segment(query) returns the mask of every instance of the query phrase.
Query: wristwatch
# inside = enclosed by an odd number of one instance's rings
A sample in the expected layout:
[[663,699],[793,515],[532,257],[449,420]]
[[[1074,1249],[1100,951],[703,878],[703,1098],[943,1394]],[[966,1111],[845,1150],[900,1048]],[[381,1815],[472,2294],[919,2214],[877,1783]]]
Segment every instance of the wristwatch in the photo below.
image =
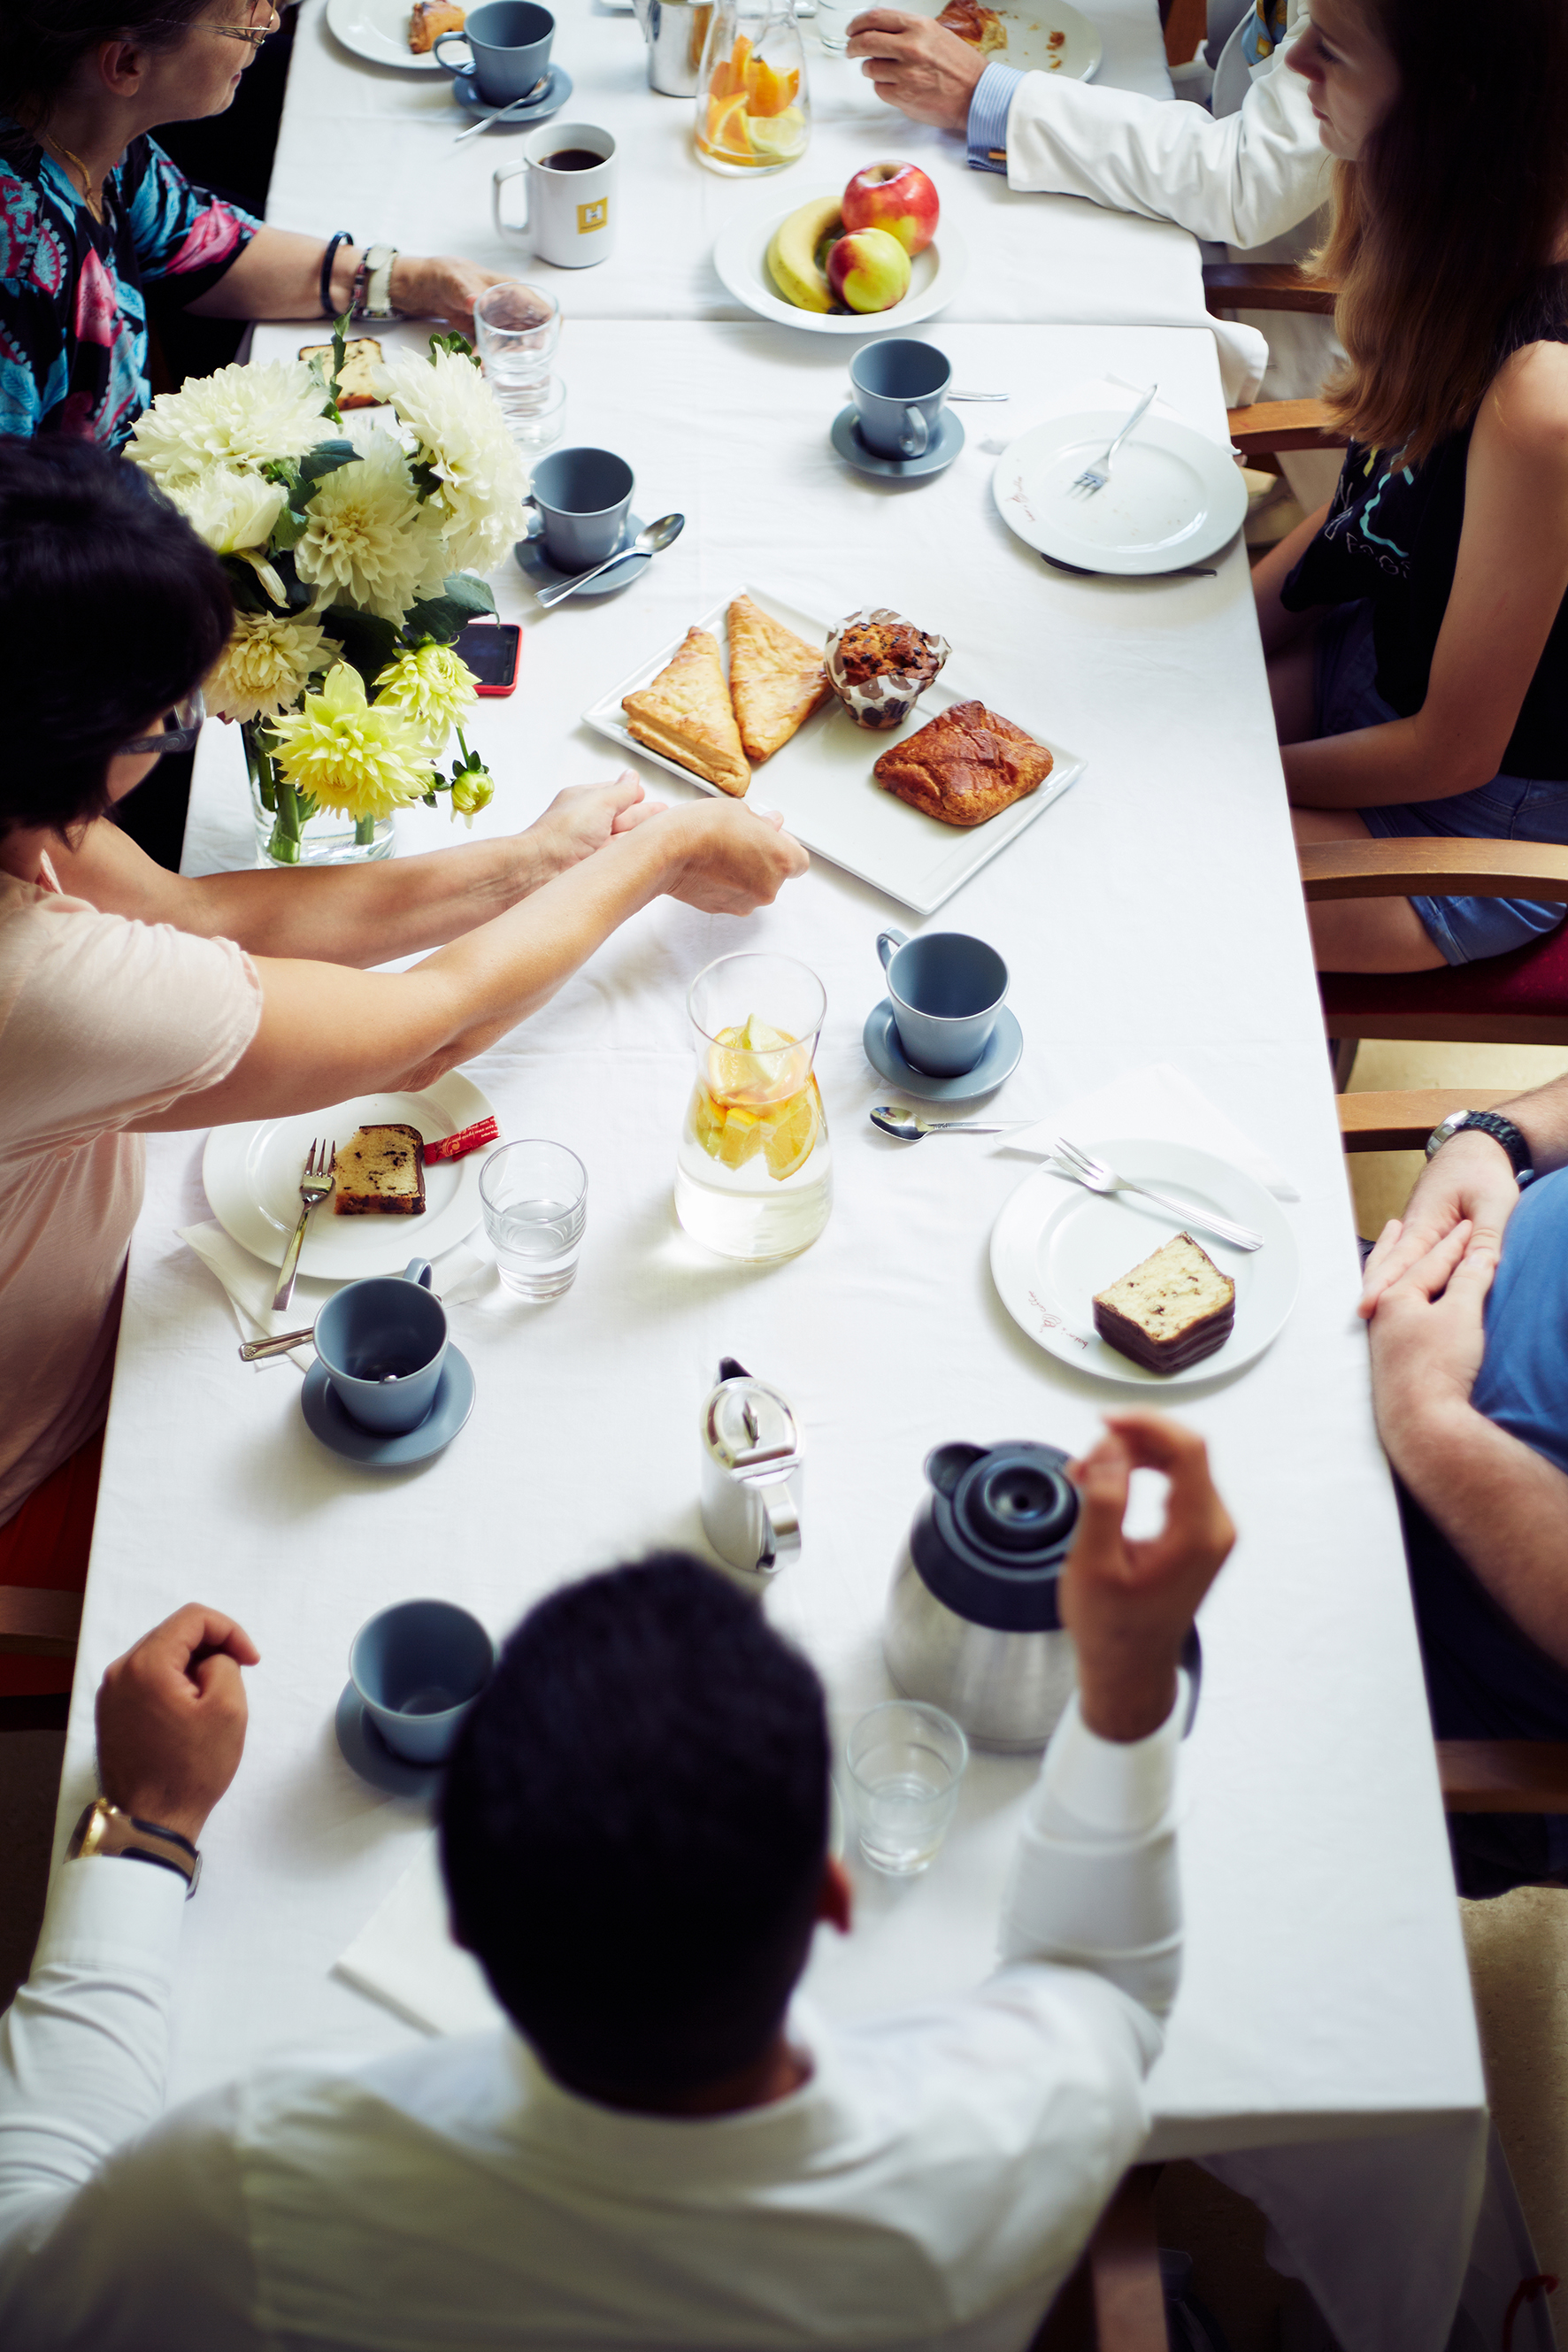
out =
[[201,1856],[197,1848],[180,1832],[123,1811],[100,1796],[85,1808],[75,1827],[67,1849],[67,1860],[101,1856],[132,1859],[174,1870],[186,1881],[186,1900],[195,1895],[201,1874]]
[[1429,1160],[1450,1138],[1466,1129],[1476,1129],[1489,1134],[1507,1152],[1521,1190],[1534,1181],[1531,1148],[1521,1129],[1510,1120],[1497,1112],[1461,1110],[1451,1113],[1434,1129],[1426,1145],[1426,1156]]
[[390,275],[398,257],[398,248],[380,244],[368,247],[359,261],[353,280],[351,306],[354,320],[391,320],[398,316],[390,299]]

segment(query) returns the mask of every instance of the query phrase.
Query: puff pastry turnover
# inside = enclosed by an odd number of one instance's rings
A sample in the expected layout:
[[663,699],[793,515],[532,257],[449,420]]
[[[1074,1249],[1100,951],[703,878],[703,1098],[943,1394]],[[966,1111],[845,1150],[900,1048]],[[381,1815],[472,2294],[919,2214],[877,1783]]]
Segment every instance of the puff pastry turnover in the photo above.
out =
[[742,594],[729,605],[730,689],[744,754],[758,764],[777,752],[831,693],[822,655]]
[[960,828],[979,824],[1037,789],[1054,766],[1051,753],[1024,731],[975,699],[955,704],[906,740],[889,748],[877,761],[872,772],[883,788],[941,822]]
[[751,780],[716,639],[709,633],[692,626],[669,664],[646,688],[622,698],[628,729],[632,736],[735,797],[745,794]]

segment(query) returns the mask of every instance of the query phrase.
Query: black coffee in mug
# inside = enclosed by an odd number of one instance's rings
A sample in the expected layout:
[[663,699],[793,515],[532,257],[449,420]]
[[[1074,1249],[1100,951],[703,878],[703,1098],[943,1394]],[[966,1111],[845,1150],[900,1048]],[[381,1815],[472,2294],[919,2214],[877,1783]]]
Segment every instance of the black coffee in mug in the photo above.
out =
[[594,168],[601,164],[606,159],[596,152],[582,148],[569,148],[555,152],[543,159],[544,168],[560,171],[581,171]]

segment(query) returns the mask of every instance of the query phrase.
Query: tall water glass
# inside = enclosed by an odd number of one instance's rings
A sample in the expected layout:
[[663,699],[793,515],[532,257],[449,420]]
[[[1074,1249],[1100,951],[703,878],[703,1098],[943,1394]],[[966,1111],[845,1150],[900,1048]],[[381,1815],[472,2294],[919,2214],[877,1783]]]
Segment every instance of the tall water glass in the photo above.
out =
[[475,333],[486,379],[515,439],[528,441],[552,397],[551,365],[561,333],[560,306],[552,294],[517,281],[501,281],[485,289],[474,304]]
[[846,1745],[846,1756],[862,1855],[875,1868],[889,1875],[913,1875],[927,1869],[940,1848],[953,1813],[969,1748],[963,1728],[942,1710],[925,1704],[900,1700],[879,1706],[858,1720]]
[[833,54],[841,54],[847,49],[849,25],[871,0],[816,0],[816,28],[823,48]]
[[697,975],[687,1000],[697,1068],[679,1147],[675,1187],[676,1212],[685,1231],[718,1255],[757,1264],[788,1256],[808,1246],[824,1228],[831,1207],[832,1176],[827,1126],[812,1064],[826,1012],[826,995],[815,973],[792,957],[743,952],[720,959]]
[[511,1294],[536,1304],[560,1297],[574,1280],[585,1222],[587,1179],[583,1164],[566,1146],[533,1138],[504,1145],[490,1154],[480,1175],[479,1190],[486,1230],[493,1246],[502,1284]]

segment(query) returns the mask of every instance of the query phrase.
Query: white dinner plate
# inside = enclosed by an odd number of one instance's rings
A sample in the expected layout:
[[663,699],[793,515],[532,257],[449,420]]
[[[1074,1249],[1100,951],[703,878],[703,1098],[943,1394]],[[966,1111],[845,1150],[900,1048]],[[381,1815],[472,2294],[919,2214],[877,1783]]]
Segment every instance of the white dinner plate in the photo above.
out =
[[[952,657],[901,728],[884,732],[860,728],[833,696],[775,755],[754,770],[752,789],[763,805],[782,811],[784,826],[809,848],[923,914],[931,912],[993,856],[1006,846],[1082,774],[1084,760],[1060,746],[1037,721],[1029,706],[1008,698],[1003,714],[1051,750],[1054,766],[1040,788],[973,829],[950,827],[895,797],[876,782],[870,771],[881,752],[973,692],[963,683],[962,657]],[[626,725],[622,696],[646,686],[668,663],[683,640],[678,637],[651,654],[632,674],[583,713],[585,721],[636,759],[652,761],[686,782],[714,794],[720,789],[637,740]],[[830,623],[820,614],[808,614],[761,587],[737,589],[814,646],[824,644]],[[728,659],[728,598],[693,624],[712,634]]]
[[[1252,1177],[1208,1152],[1171,1141],[1111,1138],[1079,1145],[1133,1181],[1145,1181],[1264,1234],[1264,1247],[1252,1253],[1237,1250],[1152,1202],[1124,1194],[1097,1195],[1047,1166],[1031,1176],[1009,1197],[993,1228],[990,1255],[994,1282],[1010,1315],[1037,1345],[1073,1367],[1104,1380],[1159,1389],[1195,1384],[1240,1370],[1266,1350],[1289,1315],[1297,1295],[1300,1266],[1295,1234],[1277,1199]],[[1109,1346],[1094,1329],[1092,1297],[1185,1229],[1237,1286],[1233,1333],[1215,1353],[1183,1370],[1164,1374],[1149,1371]]]
[[[231,1237],[266,1264],[279,1265],[300,1213],[299,1180],[312,1139],[323,1137],[342,1146],[357,1127],[368,1124],[410,1124],[428,1141],[438,1140],[493,1115],[491,1104],[468,1077],[454,1070],[422,1092],[387,1092],[289,1118],[212,1129],[204,1152],[203,1181],[214,1215]],[[337,1217],[327,1202],[312,1214],[299,1263],[300,1275],[335,1280],[400,1272],[414,1256],[434,1257],[467,1236],[482,1221],[478,1181],[488,1153],[482,1149],[455,1162],[429,1165],[426,1171],[426,1208],[423,1216]]]
[[912,259],[910,289],[900,303],[878,314],[817,313],[795,307],[777,292],[766,266],[767,249],[777,228],[809,198],[797,200],[763,214],[742,214],[721,233],[713,251],[714,268],[731,295],[760,316],[814,333],[868,336],[888,330],[900,331],[941,311],[954,299],[968,268],[967,249],[957,231],[943,223],[934,242]]
[[1032,7],[1026,5],[1003,7],[995,10],[1007,38],[1005,48],[988,53],[986,62],[999,62],[1021,71],[1037,70],[1059,73],[1066,78],[1090,80],[1103,61],[1103,48],[1100,35],[1085,16],[1064,0],[1042,0],[1042,5]]
[[1070,496],[1070,484],[1105,448],[1125,424],[1129,411],[1100,410],[1054,418],[1022,434],[998,459],[993,478],[993,493],[1001,517],[1026,544],[1060,562],[1089,571],[1127,575],[1160,573],[1202,562],[1226,545],[1244,523],[1247,502],[1246,484],[1228,446],[1208,439],[1179,420],[1151,412],[1117,453],[1107,487],[1088,499]]
[[408,47],[408,31],[413,0],[327,0],[326,16],[331,32],[342,46],[367,61],[426,74],[446,72],[430,52],[416,55]]

